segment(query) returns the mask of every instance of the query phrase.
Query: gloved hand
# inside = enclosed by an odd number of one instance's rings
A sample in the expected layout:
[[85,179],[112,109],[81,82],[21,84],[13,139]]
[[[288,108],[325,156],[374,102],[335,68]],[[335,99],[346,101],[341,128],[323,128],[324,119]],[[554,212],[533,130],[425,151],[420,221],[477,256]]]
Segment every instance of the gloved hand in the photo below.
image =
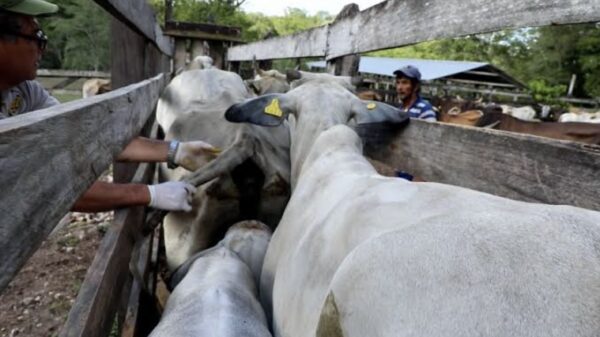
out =
[[191,184],[183,182],[166,182],[161,184],[151,185],[148,186],[150,194],[150,201],[149,206],[153,208],[170,211],[182,211],[189,212],[192,208],[191,204],[196,188]]
[[181,142],[177,149],[174,160],[175,164],[179,165],[188,170],[193,172],[217,156],[222,151],[212,146],[212,145],[202,141],[191,141],[189,142]]

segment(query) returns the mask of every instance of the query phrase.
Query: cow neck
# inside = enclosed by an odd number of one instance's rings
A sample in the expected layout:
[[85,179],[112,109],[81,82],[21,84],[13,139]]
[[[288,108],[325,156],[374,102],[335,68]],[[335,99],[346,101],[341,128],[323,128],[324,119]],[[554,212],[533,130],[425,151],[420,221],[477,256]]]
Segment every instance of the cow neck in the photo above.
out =
[[327,145],[316,142],[323,133],[336,125],[343,124],[334,122],[333,119],[319,118],[306,118],[303,120],[299,118],[291,136],[290,158],[291,160],[291,179],[292,189],[294,188],[300,176],[307,165],[307,158],[315,151],[320,151]]

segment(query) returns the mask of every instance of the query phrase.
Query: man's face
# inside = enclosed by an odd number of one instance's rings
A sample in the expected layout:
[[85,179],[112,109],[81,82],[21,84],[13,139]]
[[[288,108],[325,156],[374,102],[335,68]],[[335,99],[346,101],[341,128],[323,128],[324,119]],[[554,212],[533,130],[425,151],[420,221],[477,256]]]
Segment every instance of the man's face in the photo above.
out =
[[404,100],[412,95],[415,89],[412,82],[409,78],[400,76],[396,78],[396,91],[400,100]]
[[[37,41],[10,35],[0,40],[0,68],[1,80],[6,83],[16,85],[26,80],[31,80],[35,79],[37,70],[43,51],[41,50]],[[36,19],[30,16],[19,16],[19,20],[21,24],[21,31],[17,33],[29,36],[35,36],[35,32],[39,29],[39,25]]]

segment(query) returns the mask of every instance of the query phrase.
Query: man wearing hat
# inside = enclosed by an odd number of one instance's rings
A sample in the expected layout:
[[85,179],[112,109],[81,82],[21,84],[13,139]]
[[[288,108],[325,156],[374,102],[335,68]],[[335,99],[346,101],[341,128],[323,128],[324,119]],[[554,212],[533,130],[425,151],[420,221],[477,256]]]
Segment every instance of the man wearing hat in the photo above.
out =
[[[58,6],[43,0],[0,0],[0,120],[36,110],[50,107],[59,104],[35,79],[38,65],[49,40],[40,28],[35,16],[52,14],[58,11]],[[182,182],[170,182],[154,185],[132,184],[114,184],[103,182],[96,182],[73,206],[73,211],[103,211],[121,207],[145,205],[159,209],[174,211],[191,211],[191,200],[196,187]],[[170,167],[174,167],[181,163],[189,163],[187,169],[194,170],[198,164],[212,155],[216,150],[210,145],[201,141],[189,142],[167,142],[138,137],[133,140],[117,158],[118,161],[131,162],[168,162]]]
[[429,102],[420,97],[421,72],[414,66],[408,65],[393,72],[396,77],[396,89],[400,102],[400,108],[409,113],[410,118],[414,118],[423,119],[429,121],[436,121],[437,119],[435,111]]

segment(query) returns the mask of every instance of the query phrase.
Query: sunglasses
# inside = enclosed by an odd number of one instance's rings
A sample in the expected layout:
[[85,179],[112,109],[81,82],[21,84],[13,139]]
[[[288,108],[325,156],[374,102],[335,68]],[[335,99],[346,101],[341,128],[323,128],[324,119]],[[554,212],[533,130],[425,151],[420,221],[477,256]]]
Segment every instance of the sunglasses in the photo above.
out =
[[48,42],[48,38],[45,34],[41,29],[37,29],[32,35],[30,35],[14,32],[8,32],[8,34],[22,38],[28,40],[37,42],[39,49],[43,51],[46,49]]

